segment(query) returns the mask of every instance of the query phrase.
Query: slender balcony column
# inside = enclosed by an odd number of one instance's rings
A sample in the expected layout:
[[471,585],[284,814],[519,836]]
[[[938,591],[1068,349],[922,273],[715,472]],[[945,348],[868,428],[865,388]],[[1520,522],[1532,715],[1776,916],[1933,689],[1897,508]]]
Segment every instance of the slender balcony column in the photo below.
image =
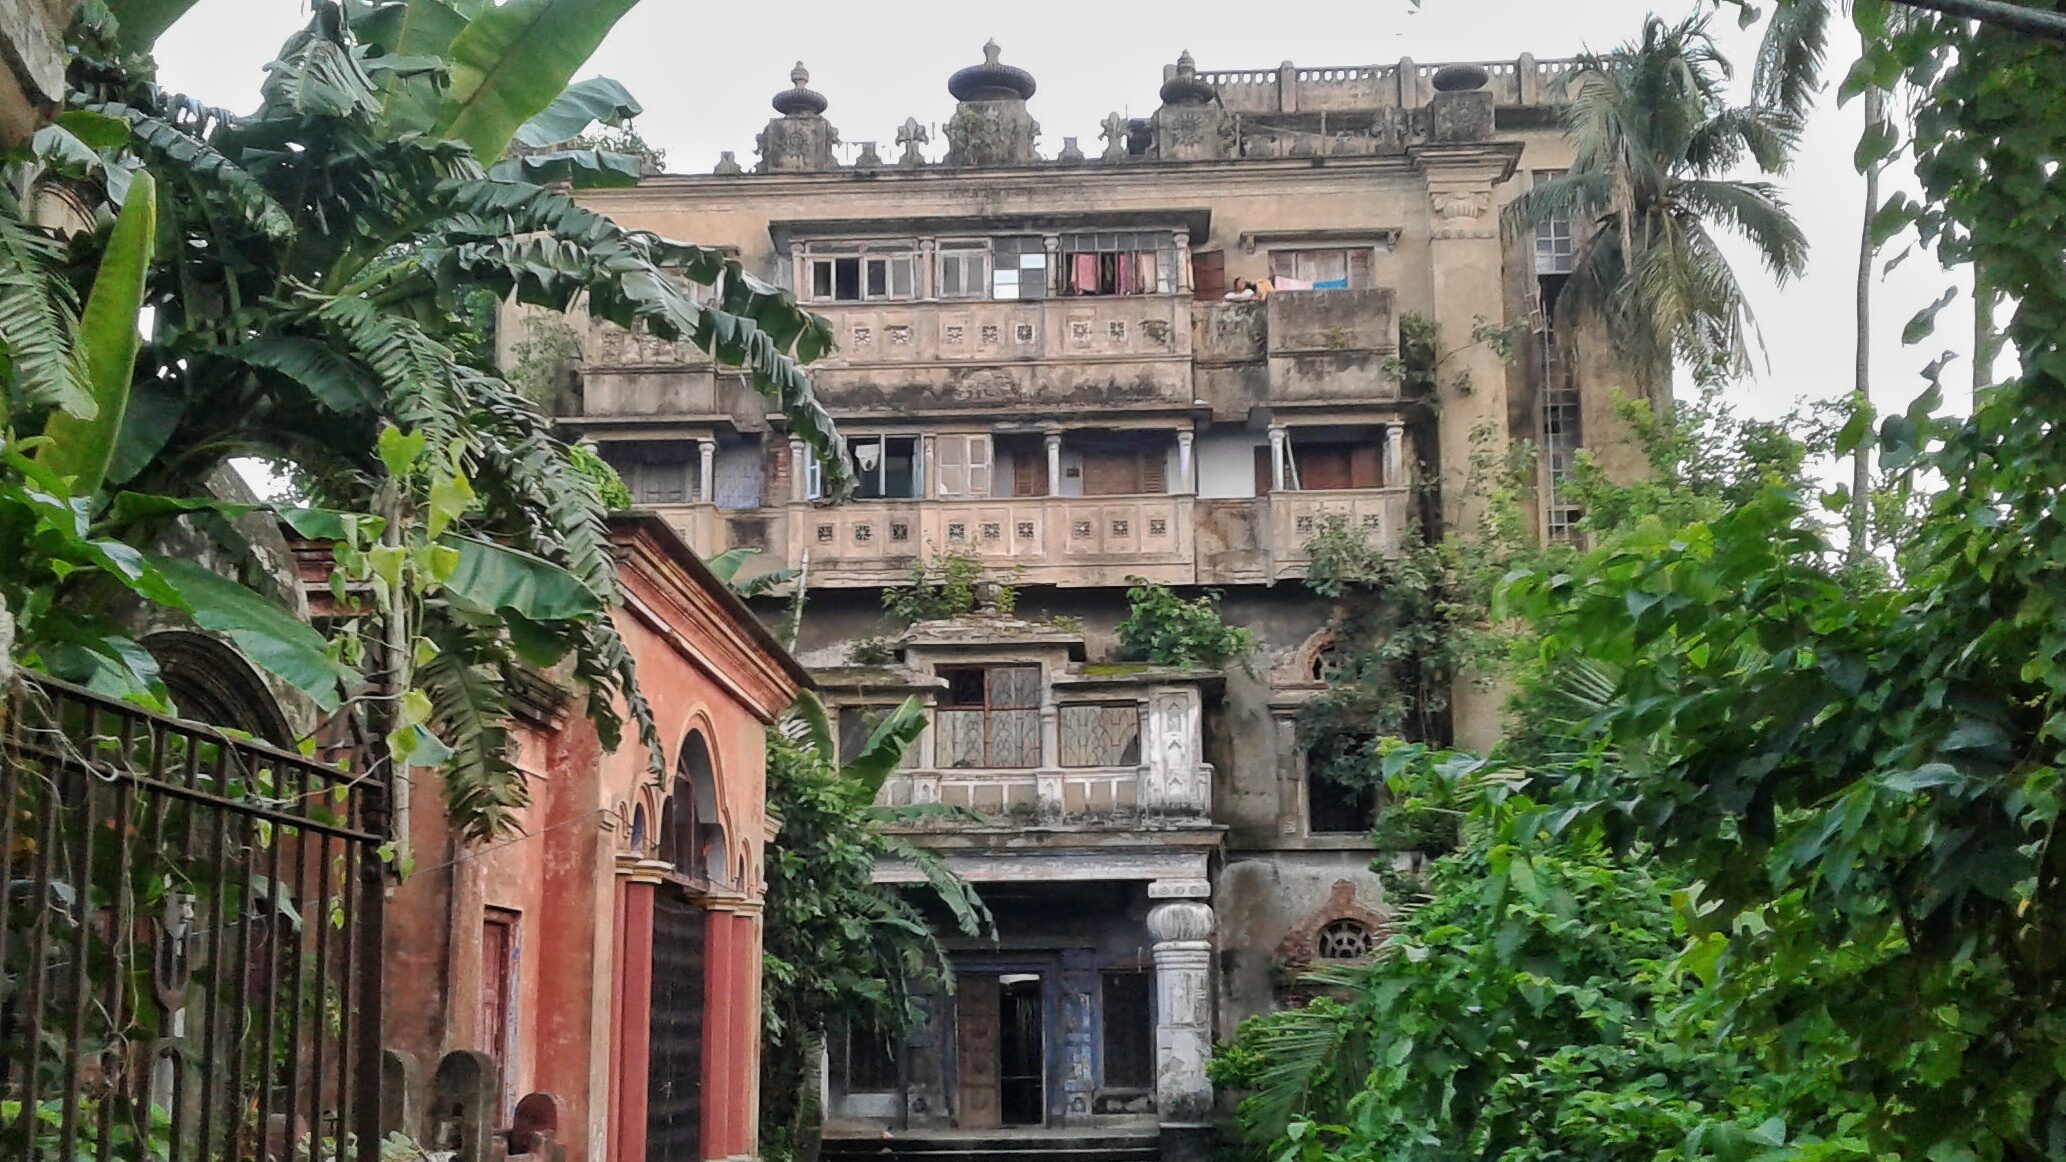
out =
[[1211,1044],[1211,969],[1214,952],[1215,915],[1207,897],[1210,886],[1203,880],[1157,881],[1150,883],[1149,896],[1158,901],[1147,915],[1156,977],[1156,1109],[1160,1125],[1161,1157],[1170,1162],[1201,1162],[1210,1155],[1214,1094],[1205,1070]]
[[1061,496],[1061,458],[1062,436],[1059,432],[1048,432],[1045,436],[1045,452],[1047,460],[1048,488],[1048,495],[1052,497]]
[[804,258],[804,244],[800,242],[791,242],[789,248],[792,272],[792,286],[795,297],[800,301],[806,299],[810,290],[807,267]]
[[696,499],[703,503],[714,503],[714,473],[717,448],[716,441],[712,438],[702,438],[698,440],[699,456],[699,484]]
[[1195,495],[1197,491],[1194,450],[1195,433],[1190,430],[1180,430],[1176,435],[1178,458],[1176,478],[1178,483],[1175,493],[1186,495]]
[[808,499],[807,484],[808,460],[806,447],[800,439],[791,439],[789,443],[790,459],[790,499],[792,503],[803,503]]
[[935,264],[934,259],[936,240],[929,238],[919,239],[919,268],[914,274],[914,289],[919,299],[929,301],[935,298]]
[[921,499],[933,495],[934,483],[936,479],[936,437],[930,433],[921,437],[920,487],[916,490]]
[[1188,294],[1192,292],[1192,274],[1190,254],[1190,234],[1186,231],[1179,231],[1174,234],[1174,243],[1177,253],[1177,293]]
[[1286,486],[1286,446],[1288,431],[1281,425],[1272,425],[1267,431],[1271,452],[1271,474],[1272,490],[1282,492]]
[[1048,266],[1045,272],[1045,292],[1048,297],[1060,296],[1064,285],[1063,274],[1060,269],[1060,235],[1047,235],[1042,238]]
[[1403,449],[1404,425],[1396,422],[1387,425],[1383,465],[1383,484],[1388,487],[1396,487],[1406,484]]

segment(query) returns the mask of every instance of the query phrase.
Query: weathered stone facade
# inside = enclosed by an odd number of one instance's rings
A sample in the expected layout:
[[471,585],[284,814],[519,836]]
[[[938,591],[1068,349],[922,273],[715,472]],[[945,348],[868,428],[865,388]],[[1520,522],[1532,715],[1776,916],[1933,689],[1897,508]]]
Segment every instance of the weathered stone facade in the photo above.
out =
[[[1160,1126],[1167,1157],[1195,1153],[1214,1105],[1202,1066],[1213,1037],[1290,996],[1298,968],[1364,947],[1389,915],[1362,830],[1326,817],[1311,795],[1295,731],[1300,706],[1322,689],[1330,609],[1301,586],[1310,536],[1332,517],[1392,547],[1420,520],[1470,521],[1472,456],[1528,441],[1545,449],[1540,502],[1546,533],[1568,520],[1555,488],[1579,435],[1611,428],[1610,376],[1579,382],[1548,335],[1543,306],[1570,260],[1570,229],[1518,237],[1500,228],[1500,208],[1535,175],[1569,164],[1554,105],[1571,61],[1200,72],[1187,53],[1165,72],[1161,106],[1148,118],[1107,117],[1096,157],[1069,139],[1046,161],[1029,104],[1036,86],[992,47],[950,84],[958,105],[940,140],[914,117],[897,132],[893,165],[866,150],[847,165],[830,160],[835,133],[802,72],[778,100],[756,171],[662,177],[588,199],[622,223],[729,249],[830,319],[839,349],[811,370],[867,478],[862,500],[821,504],[813,468],[756,397],[691,351],[596,328],[567,423],[621,468],[639,501],[664,513],[702,553],[757,547],[754,569],[807,567],[812,594],[799,648],[856,742],[874,713],[916,694],[934,719],[884,801],[942,807],[911,835],[980,887],[999,915],[1000,940],[955,942],[960,987],[903,1046],[832,1045],[829,1117],[845,1127]],[[1225,590],[1225,616],[1259,635],[1257,656],[1220,675],[1128,664],[1114,653],[1130,578]],[[928,553],[966,552],[1020,588],[1015,614],[904,627],[885,622],[880,596]],[[1440,385],[1430,396],[1403,389],[1398,361],[1404,318],[1429,319],[1439,333]],[[1480,741],[1497,730],[1493,702],[1472,688],[1457,691],[1458,736]],[[1515,324],[1515,359],[1472,333]],[[1235,289],[1270,277],[1266,297]]]

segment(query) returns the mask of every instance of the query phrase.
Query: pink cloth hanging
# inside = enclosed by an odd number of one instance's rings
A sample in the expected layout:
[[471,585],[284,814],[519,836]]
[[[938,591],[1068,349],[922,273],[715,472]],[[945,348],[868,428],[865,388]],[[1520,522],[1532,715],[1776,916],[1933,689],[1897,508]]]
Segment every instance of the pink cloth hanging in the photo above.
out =
[[1095,294],[1098,289],[1098,256],[1094,253],[1079,253],[1071,256],[1071,290],[1080,294]]

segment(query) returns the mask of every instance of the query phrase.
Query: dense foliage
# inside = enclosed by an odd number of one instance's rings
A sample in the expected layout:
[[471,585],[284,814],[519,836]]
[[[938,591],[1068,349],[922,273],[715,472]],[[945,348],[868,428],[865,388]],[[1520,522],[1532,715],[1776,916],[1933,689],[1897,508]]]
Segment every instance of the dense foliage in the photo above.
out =
[[1255,647],[1256,637],[1250,629],[1225,623],[1219,609],[1220,593],[1210,590],[1187,600],[1165,586],[1134,578],[1127,593],[1128,615],[1115,627],[1122,658],[1169,666],[1216,668],[1244,659]]
[[[508,830],[528,792],[505,747],[506,683],[515,668],[567,665],[608,745],[616,745],[620,705],[654,742],[628,654],[606,612],[616,588],[597,467],[571,458],[536,405],[489,366],[479,318],[484,297],[562,311],[579,299],[594,318],[694,342],[742,368],[829,466],[836,493],[851,476],[840,443],[797,365],[828,347],[826,326],[719,253],[616,227],[504,162],[515,139],[554,140],[627,111],[608,83],[563,87],[630,2],[441,0],[313,5],[310,21],[267,67],[259,110],[246,116],[208,107],[155,85],[144,49],[189,2],[87,3],[71,32],[70,108],[7,165],[0,215],[0,364],[7,392],[7,449],[0,495],[24,500],[0,527],[0,574],[22,663],[143,701],[164,702],[154,663],[109,616],[124,589],[233,637],[255,661],[330,710],[357,694],[401,762],[442,769],[455,824],[476,838]],[[344,620],[326,646],[305,623],[262,613],[256,596],[138,554],[175,535],[208,546],[222,573],[257,582],[252,548],[210,482],[238,455],[279,464],[317,508],[282,513],[300,535],[335,546]],[[606,172],[614,163],[597,155],[556,177]],[[139,311],[153,324],[137,343]]]
[[913,896],[872,879],[878,861],[899,861],[920,871],[949,922],[969,936],[990,928],[989,914],[978,897],[934,856],[890,834],[888,825],[920,809],[874,807],[878,791],[925,724],[924,710],[912,699],[881,720],[857,755],[835,757],[834,733],[821,704],[808,694],[768,738],[767,806],[783,827],[766,854],[761,1121],[761,1153],[778,1162],[795,1157],[817,1134],[818,1051],[829,1031],[851,1025],[872,1027],[896,1038],[917,1018],[917,995],[952,990],[947,960],[929,917]]

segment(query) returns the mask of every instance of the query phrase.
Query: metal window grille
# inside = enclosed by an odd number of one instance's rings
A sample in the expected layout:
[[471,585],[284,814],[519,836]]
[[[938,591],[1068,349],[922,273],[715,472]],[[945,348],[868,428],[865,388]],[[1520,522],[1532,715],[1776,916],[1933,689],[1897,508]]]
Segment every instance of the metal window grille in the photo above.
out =
[[[1566,274],[1572,272],[1575,253],[1573,221],[1568,214],[1557,214],[1545,219],[1537,225],[1535,233],[1535,271],[1537,275]],[[1563,170],[1538,170],[1532,172],[1532,185],[1540,185],[1565,175]]]

